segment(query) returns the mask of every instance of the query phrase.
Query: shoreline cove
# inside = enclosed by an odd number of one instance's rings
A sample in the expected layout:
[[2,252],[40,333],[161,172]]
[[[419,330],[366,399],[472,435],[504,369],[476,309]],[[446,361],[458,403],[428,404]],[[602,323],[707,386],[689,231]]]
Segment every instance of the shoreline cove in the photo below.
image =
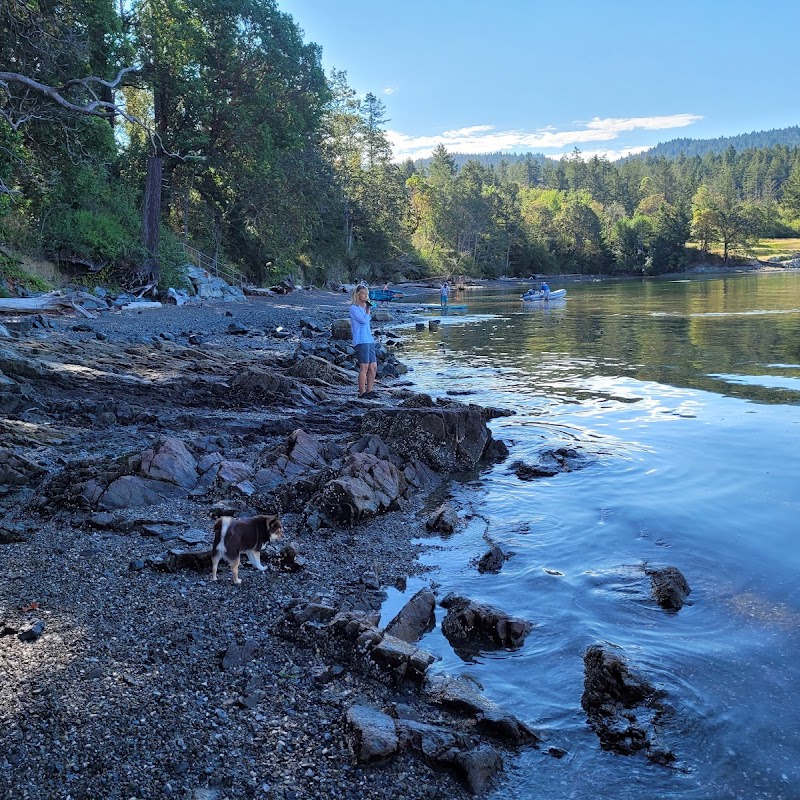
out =
[[[387,453],[371,438],[395,412],[436,410],[438,404],[420,392],[426,381],[379,377],[377,401],[358,400],[355,369],[341,369],[347,358],[331,334],[348,313],[348,295],[313,289],[234,302],[103,313],[93,321],[63,316],[3,318],[12,334],[0,341],[4,443],[0,447],[0,550],[8,577],[0,590],[0,783],[0,794],[34,800],[56,797],[195,798],[460,798],[487,791],[513,791],[521,752],[552,763],[566,752],[536,742],[535,720],[518,720],[502,712],[495,723],[518,737],[499,739],[479,723],[488,715],[451,714],[440,701],[448,689],[421,686],[407,672],[426,662],[424,651],[395,645],[389,670],[367,657],[389,606],[436,581],[435,568],[418,559],[440,523],[444,533],[465,487],[450,461],[438,466],[438,478],[405,468],[413,489],[369,519],[324,523],[331,504],[306,505],[375,466]],[[261,575],[243,560],[238,588],[225,562],[215,584],[200,551],[210,547],[215,516],[282,511],[285,539],[261,556],[269,570]],[[377,308],[374,328],[384,349],[402,363],[403,341],[420,324],[411,307]],[[131,480],[144,474],[163,495],[150,505],[125,506],[143,487]],[[452,750],[456,740],[470,742],[471,761],[439,758],[442,741]],[[314,373],[295,371],[305,356],[330,359]],[[464,408],[454,390],[444,408]],[[392,757],[391,736],[406,744]],[[505,412],[483,408],[484,421]]]
[[[301,341],[324,347],[333,322],[347,316],[347,295],[300,289],[283,297],[102,314],[90,321],[64,316],[4,319],[12,336],[2,340],[4,431],[0,543],[6,577],[0,595],[0,795],[36,800],[56,797],[313,798],[457,798],[471,796],[469,765],[450,770],[410,748],[379,767],[362,763],[349,710],[366,706],[422,726],[443,726],[478,745],[471,720],[451,713],[366,663],[358,648],[335,649],[289,626],[285,612],[302,602],[377,616],[389,590],[404,589],[408,579],[427,572],[416,559],[431,509],[446,498],[448,475],[433,476],[424,491],[411,491],[399,506],[363,522],[308,532],[295,495],[315,488],[287,482],[260,496],[238,471],[273,468],[292,432],[300,428],[320,447],[343,450],[358,440],[363,416],[414,398],[407,381],[378,381],[379,401],[357,400],[355,369],[350,384],[295,378],[271,387],[263,375],[284,376]],[[243,560],[240,586],[234,586],[225,562],[215,584],[204,562],[200,571],[180,554],[210,548],[214,516],[275,511],[257,505],[267,495],[293,509],[283,513],[284,547],[264,551],[261,575]],[[188,459],[179,443],[187,443],[192,465],[224,460],[212,483],[161,486],[171,468],[180,477]],[[147,465],[159,497],[143,499],[132,483]],[[110,486],[122,490],[121,500],[111,500]],[[251,387],[239,381],[243,373],[256,380]]]

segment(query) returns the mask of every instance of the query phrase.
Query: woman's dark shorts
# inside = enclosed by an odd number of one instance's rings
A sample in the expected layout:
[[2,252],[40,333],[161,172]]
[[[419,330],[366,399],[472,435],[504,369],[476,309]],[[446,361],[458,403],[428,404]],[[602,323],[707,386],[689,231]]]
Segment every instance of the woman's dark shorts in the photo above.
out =
[[374,343],[355,344],[354,348],[358,359],[358,364],[364,364],[377,363],[376,351],[376,347]]

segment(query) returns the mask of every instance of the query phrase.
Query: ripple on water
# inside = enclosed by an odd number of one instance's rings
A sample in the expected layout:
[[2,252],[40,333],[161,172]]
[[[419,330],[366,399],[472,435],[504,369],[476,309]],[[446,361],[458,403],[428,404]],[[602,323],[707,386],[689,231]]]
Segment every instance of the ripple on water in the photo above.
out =
[[[479,324],[448,327],[438,342],[416,340],[428,363],[414,374],[420,389],[438,397],[449,384],[473,391],[471,402],[515,409],[517,415],[491,421],[492,433],[511,447],[510,459],[484,472],[468,488],[453,487],[453,500],[468,523],[454,537],[433,539],[423,561],[434,568],[440,596],[453,590],[530,620],[534,626],[523,647],[513,652],[480,653],[468,663],[455,654],[438,627],[424,638],[422,645],[443,657],[433,669],[475,677],[489,698],[510,709],[545,735],[545,746],[505,760],[509,781],[491,800],[518,798],[658,800],[796,800],[800,795],[800,708],[795,700],[800,655],[796,481],[787,466],[796,462],[798,418],[796,400],[798,311],[779,309],[773,315],[763,290],[778,280],[747,283],[748,292],[734,292],[739,283],[714,280],[676,284],[674,295],[663,281],[573,291],[562,316],[515,314],[486,328]],[[676,770],[654,767],[640,757],[622,758],[602,751],[581,708],[584,650],[598,641],[619,646],[631,665],[663,692],[668,707],[660,733],[679,759]],[[645,565],[679,567],[692,587],[689,603],[676,613],[661,609],[650,595]],[[510,466],[515,461],[535,465],[543,452],[563,446],[586,455],[584,468],[523,482]],[[499,574],[479,575],[475,563],[489,540],[511,555]],[[800,280],[781,276],[775,302],[798,304]],[[551,744],[567,751],[561,760],[546,755]],[[764,389],[765,378],[780,385]]]

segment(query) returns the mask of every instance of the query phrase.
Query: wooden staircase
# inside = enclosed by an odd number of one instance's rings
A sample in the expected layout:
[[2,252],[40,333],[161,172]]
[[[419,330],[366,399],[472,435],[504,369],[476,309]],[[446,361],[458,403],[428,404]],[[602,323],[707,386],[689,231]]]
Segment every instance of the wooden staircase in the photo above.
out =
[[245,286],[248,282],[244,274],[231,265],[217,258],[213,258],[185,243],[181,243],[188,261],[198,267],[205,270],[214,276],[220,278],[230,285],[241,288]]

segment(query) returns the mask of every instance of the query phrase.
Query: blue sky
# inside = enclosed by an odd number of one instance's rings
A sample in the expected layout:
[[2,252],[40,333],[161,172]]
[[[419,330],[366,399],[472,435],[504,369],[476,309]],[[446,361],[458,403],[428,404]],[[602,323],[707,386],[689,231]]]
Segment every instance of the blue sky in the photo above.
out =
[[612,159],[679,137],[712,138],[800,124],[800,62],[796,40],[800,27],[800,0],[673,0],[658,2],[618,0],[570,0],[558,3],[530,0],[276,0],[280,9],[292,16],[308,40],[322,46],[323,67],[347,71],[349,85],[361,95],[371,92],[384,101],[389,121],[386,126],[397,158],[426,156],[440,142],[451,152],[540,152],[557,157],[578,147],[584,155],[605,154]]

